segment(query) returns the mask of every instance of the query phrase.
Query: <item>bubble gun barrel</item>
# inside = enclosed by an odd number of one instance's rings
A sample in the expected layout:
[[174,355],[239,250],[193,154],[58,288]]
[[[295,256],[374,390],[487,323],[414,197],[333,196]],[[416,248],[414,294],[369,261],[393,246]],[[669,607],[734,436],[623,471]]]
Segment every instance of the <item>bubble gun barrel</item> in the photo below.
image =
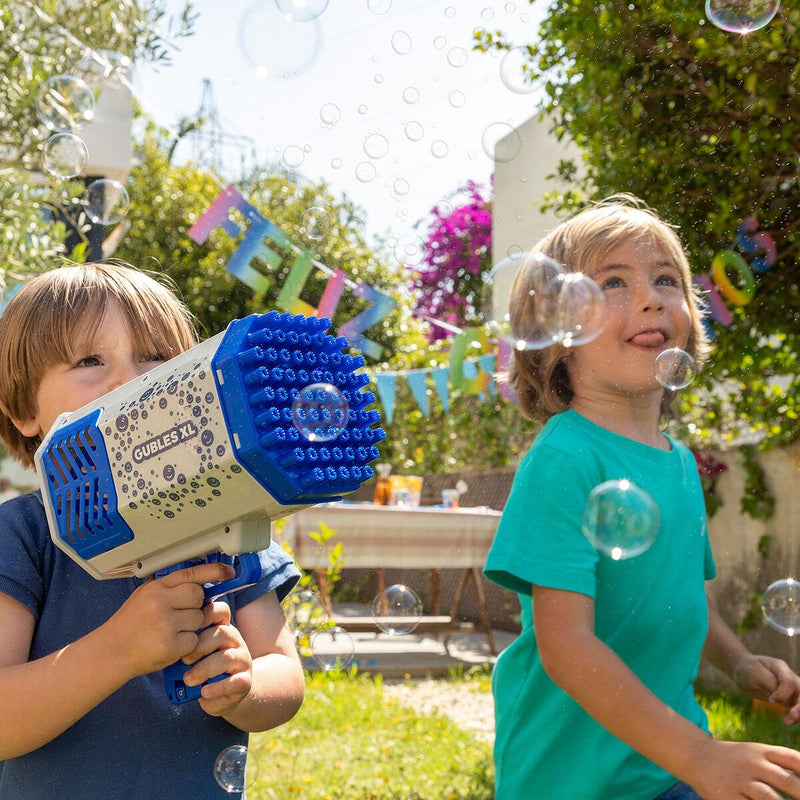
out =
[[[37,450],[35,460],[52,541],[96,579],[151,576],[224,554],[237,570],[236,578],[206,590],[207,600],[258,581],[262,573],[256,552],[269,546],[271,522],[309,505],[341,499],[374,475],[369,463],[378,457],[377,443],[384,438],[377,411],[368,409],[376,397],[365,388],[364,359],[342,353],[348,341],[328,335],[329,320],[272,312],[233,321],[226,330],[78,410],[60,415]],[[300,401],[313,397],[317,383],[327,385],[344,402],[333,411]],[[199,693],[170,691],[172,702],[182,702]]]

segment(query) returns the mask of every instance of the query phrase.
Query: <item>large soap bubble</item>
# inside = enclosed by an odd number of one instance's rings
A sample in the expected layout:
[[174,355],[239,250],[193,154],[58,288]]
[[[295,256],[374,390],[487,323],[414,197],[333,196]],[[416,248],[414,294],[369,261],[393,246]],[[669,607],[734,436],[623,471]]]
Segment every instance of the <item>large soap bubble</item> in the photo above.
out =
[[95,115],[95,99],[93,91],[82,79],[69,75],[59,75],[50,78],[43,82],[37,92],[34,104],[38,117],[48,130],[57,131],[74,132],[92,120]]
[[800,583],[792,578],[788,578],[775,581],[766,589],[762,598],[762,612],[767,623],[775,630],[789,636],[794,636],[800,633]]
[[659,383],[666,388],[673,390],[684,388],[689,385],[697,374],[696,363],[690,354],[679,348],[669,348],[659,353],[655,361],[655,376]]
[[482,312],[491,332],[517,350],[543,349],[557,342],[569,347],[587,343],[598,336],[607,322],[608,310],[604,295],[594,281],[579,272],[565,272],[557,262],[542,253],[512,255],[502,260],[485,276],[482,300]]
[[297,430],[310,442],[329,441],[338,437],[346,429],[349,418],[349,405],[344,393],[334,385],[326,383],[314,383],[300,390],[292,405],[292,419]]
[[401,584],[396,584],[388,587],[378,594],[373,601],[373,614],[377,627],[383,632],[392,636],[404,635],[410,633],[416,628],[423,613],[423,604],[418,595],[410,588]]
[[254,68],[259,77],[279,76],[293,77],[305,71],[318,57],[322,46],[321,26],[317,18],[302,20],[291,14],[284,14],[275,3],[256,0],[242,15],[239,25],[239,43],[246,61]]
[[600,552],[615,560],[627,559],[640,555],[650,547],[657,536],[660,520],[658,506],[648,493],[627,479],[605,481],[594,488],[589,495],[582,517],[582,530],[589,542]]
[[60,179],[67,179],[81,174],[88,163],[88,150],[84,141],[74,134],[65,132],[53,134],[42,146],[42,165],[47,172]]
[[780,0],[706,0],[705,11],[707,18],[717,27],[726,31],[741,34],[746,34],[764,27],[774,18],[780,8]]
[[223,750],[215,760],[214,769],[214,776],[220,787],[230,794],[241,795],[244,790],[253,784],[257,776],[257,763],[254,759],[248,765],[248,749],[243,745],[234,745]]
[[114,179],[100,179],[93,182],[87,187],[82,200],[87,215],[96,224],[108,225],[118,223],[126,214],[130,205],[130,199],[127,191],[123,185]]

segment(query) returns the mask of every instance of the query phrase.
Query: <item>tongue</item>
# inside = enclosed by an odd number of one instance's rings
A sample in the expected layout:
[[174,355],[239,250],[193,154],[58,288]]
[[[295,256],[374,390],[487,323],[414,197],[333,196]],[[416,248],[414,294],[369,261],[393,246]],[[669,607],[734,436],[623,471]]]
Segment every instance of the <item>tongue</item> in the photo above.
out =
[[663,344],[665,340],[664,336],[661,332],[655,331],[649,331],[640,333],[631,338],[629,341],[637,346],[648,347],[657,347]]

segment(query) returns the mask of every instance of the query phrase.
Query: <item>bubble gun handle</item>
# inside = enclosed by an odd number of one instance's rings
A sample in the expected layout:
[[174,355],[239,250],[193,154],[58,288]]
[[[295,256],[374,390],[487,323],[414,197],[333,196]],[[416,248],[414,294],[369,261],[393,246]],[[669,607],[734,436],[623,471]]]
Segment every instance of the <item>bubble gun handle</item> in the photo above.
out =
[[[214,584],[208,584],[204,586],[205,603],[210,603],[226,594],[245,588],[257,582],[262,577],[262,567],[257,553],[243,553],[234,557],[219,553],[213,553],[202,559],[195,559],[181,563],[157,572],[155,577],[159,578],[172,572],[202,563],[224,562],[236,568],[236,575],[229,580]],[[204,684],[196,686],[188,686],[184,683],[183,676],[192,665],[185,664],[181,659],[163,670],[166,694],[171,704],[178,705],[198,699],[201,695],[201,689]],[[212,683],[228,677],[226,672],[210,679],[205,683]]]

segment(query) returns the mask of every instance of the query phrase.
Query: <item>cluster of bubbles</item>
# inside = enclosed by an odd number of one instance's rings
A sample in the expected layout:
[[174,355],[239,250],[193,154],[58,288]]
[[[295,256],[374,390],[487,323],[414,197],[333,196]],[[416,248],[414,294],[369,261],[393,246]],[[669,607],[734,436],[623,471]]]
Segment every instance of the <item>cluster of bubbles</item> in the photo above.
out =
[[[517,351],[541,350],[557,344],[567,347],[575,347],[593,341],[607,325],[609,310],[603,292],[591,278],[583,273],[565,271],[559,263],[542,253],[527,253],[517,249],[484,275],[482,309],[485,321],[491,334]],[[654,376],[663,387],[673,390],[687,387],[697,374],[697,366],[691,355],[679,348],[668,348],[659,353],[654,364]]]
[[780,0],[705,0],[705,13],[708,19],[717,27],[725,31],[744,35],[763,28],[773,20],[780,7]]
[[[355,644],[351,635],[346,629],[331,622],[317,594],[309,589],[302,589],[289,594],[282,603],[287,626],[292,631],[302,650],[307,650],[319,668],[326,671],[347,669],[355,658]],[[422,601],[411,588],[396,583],[378,593],[372,604],[373,617],[377,628],[386,635],[397,636],[409,634],[416,628],[423,613]]]
[[[96,117],[95,91],[82,79],[72,75],[58,75],[49,78],[40,85],[33,104],[40,122],[51,135],[42,145],[42,165],[45,171],[57,179],[66,180],[76,177],[82,173],[88,164],[89,154],[87,146],[77,132]],[[122,184],[112,179],[100,179],[89,184],[83,196],[82,203],[86,214],[93,223],[106,225],[118,223],[126,215],[130,203],[128,193]]]
[[234,745],[223,750],[217,757],[214,764],[214,776],[219,786],[228,793],[241,796],[245,789],[252,786],[257,777],[258,762],[254,759],[248,760],[248,750],[246,746],[240,745]]
[[338,437],[346,429],[349,418],[349,403],[341,390],[333,384],[325,383],[314,383],[299,391],[293,402],[291,410],[293,423],[300,434],[310,442],[319,442],[330,441]]
[[595,549],[616,561],[632,558],[645,552],[655,540],[659,530],[660,516],[657,504],[647,492],[627,479],[606,481],[598,485],[590,492],[582,517],[582,532]]

